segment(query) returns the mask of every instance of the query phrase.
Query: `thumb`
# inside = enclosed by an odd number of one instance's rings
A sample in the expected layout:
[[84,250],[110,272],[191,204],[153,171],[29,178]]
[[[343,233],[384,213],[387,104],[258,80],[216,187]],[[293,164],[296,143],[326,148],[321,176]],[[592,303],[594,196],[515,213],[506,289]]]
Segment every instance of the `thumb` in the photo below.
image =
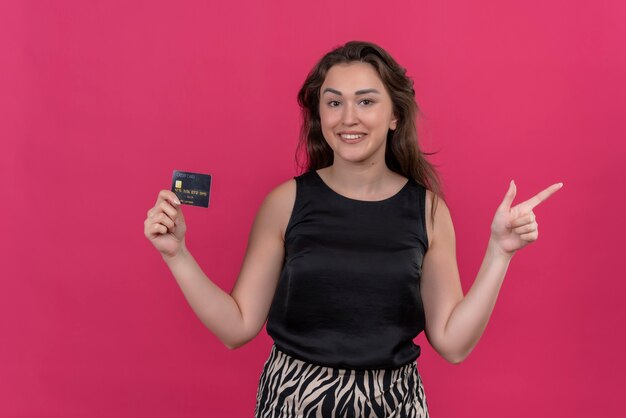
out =
[[509,187],[505,196],[502,202],[499,207],[500,210],[509,210],[514,199],[516,194],[516,186],[513,180],[511,180]]

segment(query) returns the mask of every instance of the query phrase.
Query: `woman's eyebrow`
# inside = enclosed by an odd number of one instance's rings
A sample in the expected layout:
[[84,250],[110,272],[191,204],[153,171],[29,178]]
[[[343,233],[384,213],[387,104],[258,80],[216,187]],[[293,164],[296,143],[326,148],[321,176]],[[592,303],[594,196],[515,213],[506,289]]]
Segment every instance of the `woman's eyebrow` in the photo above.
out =
[[[355,92],[355,95],[360,95],[372,93],[376,94],[380,94],[381,93],[377,90],[373,88],[368,88],[370,89],[365,89],[359,90]],[[342,96],[342,93],[340,91],[330,88],[326,88],[323,92],[322,94],[329,92],[337,95]]]

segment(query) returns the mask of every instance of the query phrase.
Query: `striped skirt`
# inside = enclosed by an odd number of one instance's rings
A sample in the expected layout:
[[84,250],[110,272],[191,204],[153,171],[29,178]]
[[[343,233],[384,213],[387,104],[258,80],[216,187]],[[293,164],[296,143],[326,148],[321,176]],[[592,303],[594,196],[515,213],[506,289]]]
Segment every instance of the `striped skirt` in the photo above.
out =
[[315,365],[294,358],[280,351],[274,345],[262,371],[256,401],[255,418],[293,418],[297,417],[332,418],[376,418],[380,417],[409,418],[428,418],[428,410],[422,381],[417,369],[416,363],[412,362],[397,369],[354,370],[333,368]]

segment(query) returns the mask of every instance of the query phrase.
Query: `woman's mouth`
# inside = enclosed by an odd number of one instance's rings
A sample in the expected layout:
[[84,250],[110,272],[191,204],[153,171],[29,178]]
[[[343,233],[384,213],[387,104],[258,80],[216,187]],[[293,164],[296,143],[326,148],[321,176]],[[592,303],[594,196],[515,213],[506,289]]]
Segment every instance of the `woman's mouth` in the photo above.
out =
[[356,143],[361,141],[362,139],[366,134],[339,134],[339,136],[342,140],[343,141],[349,143]]

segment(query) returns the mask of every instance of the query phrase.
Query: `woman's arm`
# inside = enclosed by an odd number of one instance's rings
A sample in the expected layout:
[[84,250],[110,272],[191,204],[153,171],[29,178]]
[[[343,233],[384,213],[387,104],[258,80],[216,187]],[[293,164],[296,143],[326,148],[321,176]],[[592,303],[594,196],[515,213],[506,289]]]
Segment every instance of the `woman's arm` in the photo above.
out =
[[198,317],[228,348],[233,349],[242,346],[258,334],[266,320],[282,267],[284,255],[284,233],[295,199],[295,180],[291,180],[276,188],[266,197],[257,214],[251,231],[241,271],[231,293],[227,293],[209,279],[204,273],[185,246],[173,257],[163,256],[189,304]]
[[[491,234],[484,259],[473,284],[467,294],[463,296],[456,259],[455,236],[450,213],[444,202],[440,201],[435,212],[435,221],[432,227],[427,214],[427,226],[430,239],[429,248],[424,258],[421,282],[421,294],[424,304],[426,319],[426,335],[433,348],[448,361],[455,364],[464,360],[476,345],[485,329],[493,309],[506,272],[511,259],[515,252],[538,238],[537,225],[532,208],[558,190],[563,184],[555,184],[529,200],[511,208],[516,190],[513,181],[502,203],[498,208],[491,227]],[[426,214],[431,213],[429,207],[432,196],[430,192],[427,201]]]

